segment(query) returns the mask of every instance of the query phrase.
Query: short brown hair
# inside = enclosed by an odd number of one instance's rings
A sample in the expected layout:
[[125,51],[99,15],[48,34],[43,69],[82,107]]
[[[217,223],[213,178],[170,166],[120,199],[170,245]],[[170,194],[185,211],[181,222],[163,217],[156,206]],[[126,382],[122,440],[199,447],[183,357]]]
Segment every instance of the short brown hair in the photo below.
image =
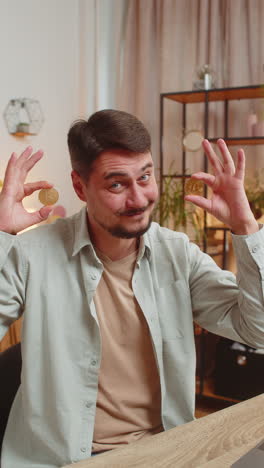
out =
[[107,109],[95,113],[87,120],[79,120],[73,123],[68,133],[68,144],[71,160],[72,168],[78,172],[81,177],[88,177],[93,163],[103,151],[114,149],[121,149],[137,153],[145,153],[150,151],[151,141],[149,133],[141,121],[131,114],[123,111]]

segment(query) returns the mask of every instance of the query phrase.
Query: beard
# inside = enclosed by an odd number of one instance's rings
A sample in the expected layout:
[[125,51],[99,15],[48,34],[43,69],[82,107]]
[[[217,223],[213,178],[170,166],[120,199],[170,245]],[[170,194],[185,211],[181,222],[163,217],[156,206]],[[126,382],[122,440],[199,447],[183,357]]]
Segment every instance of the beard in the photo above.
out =
[[[104,223],[100,220],[96,219],[96,217],[94,217],[95,221],[106,231],[112,235],[114,237],[125,239],[139,238],[146,232],[147,232],[151,225],[152,221],[152,215],[150,214],[149,218],[146,223],[145,227],[135,230],[129,230],[120,223],[111,226]],[[127,216],[139,211],[139,210],[131,210],[127,212],[120,213],[121,216],[126,215]],[[146,208],[140,211],[144,212]]]
[[152,216],[150,216],[148,221],[145,227],[139,230],[131,231],[133,230],[128,230],[121,225],[116,224],[118,225],[112,227],[108,227],[101,224],[99,225],[105,229],[114,237],[126,239],[139,238],[146,232],[147,232],[151,225],[152,221]]

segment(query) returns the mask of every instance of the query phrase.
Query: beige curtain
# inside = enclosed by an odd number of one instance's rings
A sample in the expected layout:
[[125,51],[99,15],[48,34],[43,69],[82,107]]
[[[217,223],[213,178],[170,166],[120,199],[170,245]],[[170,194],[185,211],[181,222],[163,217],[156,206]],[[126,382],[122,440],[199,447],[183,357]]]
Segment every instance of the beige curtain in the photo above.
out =
[[79,48],[76,59],[76,69],[78,74],[79,92],[79,115],[75,117],[86,118],[94,112],[100,109],[116,107],[116,94],[119,81],[118,78],[119,74],[122,43],[122,38],[124,34],[124,27],[127,8],[127,0],[78,0],[79,12]]
[[[157,168],[159,164],[159,97],[160,93],[190,90],[196,77],[196,68],[208,62],[215,71],[216,87],[243,86],[262,83],[264,79],[264,4],[263,0],[129,0],[123,47],[123,66],[119,76],[119,91],[117,104],[119,108],[133,113],[143,120],[151,132],[153,143],[153,154]],[[185,131],[195,128],[203,131],[203,106],[197,104],[190,106],[187,121],[187,129],[182,128],[181,112],[176,103],[170,102],[165,107],[165,129],[164,148],[165,158],[168,163],[174,161],[179,170],[182,136]],[[261,100],[257,102],[241,101],[230,103],[230,135],[235,136],[246,135],[248,114],[251,109],[255,110],[262,105]],[[209,136],[223,136],[223,103],[210,104],[210,127]],[[248,166],[252,170],[256,167],[263,166],[263,149],[250,147],[245,149],[249,153]],[[194,157],[190,154],[187,159],[187,165],[192,171],[200,168],[202,155],[198,154]],[[233,154],[237,150],[232,148]]]
[[123,44],[123,61],[122,63],[119,92],[117,96],[117,107],[122,110],[125,110],[134,114],[144,121],[151,133],[154,148],[157,148],[159,134],[157,131],[158,121],[159,95],[161,87],[160,59],[161,55],[160,50],[161,45],[160,38],[161,1],[151,1],[129,0],[128,11],[126,18],[125,32]]

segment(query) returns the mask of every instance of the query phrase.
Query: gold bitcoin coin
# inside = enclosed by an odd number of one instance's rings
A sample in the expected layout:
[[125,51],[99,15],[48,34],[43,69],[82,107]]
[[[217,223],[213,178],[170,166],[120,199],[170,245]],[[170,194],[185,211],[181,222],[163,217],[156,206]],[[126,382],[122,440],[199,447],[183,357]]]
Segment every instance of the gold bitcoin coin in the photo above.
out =
[[187,195],[191,194],[198,195],[203,195],[204,189],[204,183],[201,181],[190,178],[186,180],[185,185],[185,194]]
[[50,189],[42,189],[39,193],[39,201],[44,205],[52,205],[56,203],[59,197],[59,195],[56,189],[52,188]]

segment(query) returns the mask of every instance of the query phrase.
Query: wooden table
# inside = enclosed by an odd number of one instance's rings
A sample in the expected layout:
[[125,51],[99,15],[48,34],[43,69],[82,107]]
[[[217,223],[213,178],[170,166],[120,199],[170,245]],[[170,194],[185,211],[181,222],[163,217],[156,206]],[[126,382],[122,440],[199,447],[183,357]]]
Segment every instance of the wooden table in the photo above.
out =
[[148,468],[162,468],[167,467],[176,468],[218,468],[229,467],[245,453],[264,438],[264,394],[256,397],[165,432],[156,435],[148,439],[139,441],[128,446],[98,455],[73,465],[67,465],[67,468],[133,468],[137,467]]

